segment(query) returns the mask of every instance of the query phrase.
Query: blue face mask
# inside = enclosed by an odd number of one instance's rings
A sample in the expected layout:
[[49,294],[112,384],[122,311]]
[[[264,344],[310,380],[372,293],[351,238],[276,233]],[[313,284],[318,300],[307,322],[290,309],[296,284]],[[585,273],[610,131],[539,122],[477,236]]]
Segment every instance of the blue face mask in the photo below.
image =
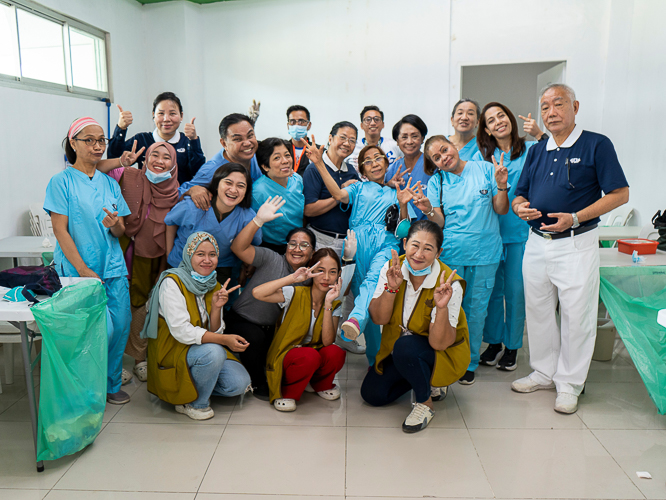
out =
[[307,126],[297,125],[290,125],[288,128],[288,132],[291,137],[295,140],[299,140],[307,136]]
[[425,268],[421,270],[414,270],[409,263],[407,259],[405,259],[404,262],[408,269],[411,275],[419,277],[422,276],[429,275],[432,269],[432,265]]
[[171,172],[156,173],[146,167],[146,176],[149,181],[154,184],[158,184],[171,178]]
[[191,271],[191,274],[192,278],[201,283],[206,283],[210,281],[212,279],[216,279],[216,273],[214,272],[207,276],[204,276],[200,274],[195,271]]

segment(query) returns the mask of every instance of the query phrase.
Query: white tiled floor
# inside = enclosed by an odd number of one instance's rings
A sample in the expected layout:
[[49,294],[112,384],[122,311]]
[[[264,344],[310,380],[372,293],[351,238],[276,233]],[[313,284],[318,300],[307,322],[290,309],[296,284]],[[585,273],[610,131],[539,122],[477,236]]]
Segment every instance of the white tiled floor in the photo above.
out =
[[[410,409],[409,394],[386,408],[371,408],[363,402],[358,391],[368,366],[364,356],[350,355],[338,378],[343,394],[339,401],[329,402],[305,393],[296,412],[285,415],[249,395],[245,400],[213,398],[214,420],[194,422],[148,393],[145,384],[134,382],[124,388],[133,396],[126,406],[107,406],[103,430],[91,447],[73,456],[46,463],[45,473],[36,474],[25,385],[17,355],[15,383],[0,393],[0,500],[232,500],[301,500],[453,498],[510,499],[541,498],[666,499],[666,416],[659,415],[624,347],[619,343],[612,362],[593,362],[578,413],[568,416],[553,412],[554,391],[520,394],[511,392],[509,382],[529,372],[526,349],[521,350],[518,369],[512,374],[481,366],[473,386],[453,385],[446,400],[436,403],[436,416],[427,430],[414,435],[404,434],[399,427]],[[636,471],[650,471],[653,480],[638,479]]]

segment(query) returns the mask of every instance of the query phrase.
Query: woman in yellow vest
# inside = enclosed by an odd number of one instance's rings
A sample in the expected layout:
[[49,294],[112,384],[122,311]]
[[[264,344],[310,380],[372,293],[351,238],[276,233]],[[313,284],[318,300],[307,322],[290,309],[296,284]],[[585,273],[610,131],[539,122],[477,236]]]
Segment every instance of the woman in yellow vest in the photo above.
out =
[[[323,248],[314,253],[308,268],[302,267],[289,276],[262,284],[253,289],[253,295],[257,300],[279,304],[284,310],[268,352],[266,366],[270,400],[278,411],[294,411],[298,400],[308,385],[324,400],[337,400],[340,396],[340,388],[333,383],[335,375],[343,368],[346,351],[334,344],[339,319],[341,315],[341,302],[337,300],[342,285],[340,259],[332,248]],[[313,283],[309,286],[292,286],[311,278]]]
[[431,221],[423,220],[411,225],[408,235],[404,240],[405,255],[399,258],[397,252],[392,252],[393,258],[383,266],[369,309],[373,322],[383,326],[380,348],[373,367],[366,376],[361,387],[361,395],[366,402],[374,406],[388,405],[410,390],[414,391],[416,402],[402,426],[403,431],[409,433],[417,432],[425,428],[434,415],[433,401],[443,400],[447,393],[447,386],[459,379],[465,372],[470,360],[469,335],[465,315],[461,308],[465,282],[453,271],[439,260],[443,236],[441,228]]
[[207,232],[195,232],[187,239],[179,267],[167,270],[160,277],[150,296],[148,312],[141,337],[148,338],[148,391],[169,403],[174,404],[177,412],[182,413],[195,420],[205,420],[213,417],[214,413],[210,406],[210,395],[230,397],[243,394],[250,385],[250,377],[246,370],[230,351],[243,352],[249,345],[241,336],[224,334],[225,325],[222,316],[222,309],[237,286],[227,290],[228,281],[222,286],[218,283],[216,270],[219,254],[219,249],[215,238]]

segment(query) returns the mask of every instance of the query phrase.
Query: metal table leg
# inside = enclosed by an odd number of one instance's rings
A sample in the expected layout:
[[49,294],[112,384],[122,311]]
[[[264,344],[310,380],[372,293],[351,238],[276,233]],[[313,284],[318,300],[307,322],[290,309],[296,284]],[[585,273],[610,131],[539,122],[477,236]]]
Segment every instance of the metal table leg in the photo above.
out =
[[[19,326],[21,337],[21,344],[26,384],[27,386],[30,412],[31,416],[32,429],[35,452],[37,456],[37,431],[38,415],[34,385],[33,372],[34,367],[31,358],[31,349],[34,338],[34,333],[28,333],[26,322],[22,321]],[[42,460],[36,463],[37,472],[44,472],[44,465]],[[34,360],[35,365],[38,363],[41,353]]]

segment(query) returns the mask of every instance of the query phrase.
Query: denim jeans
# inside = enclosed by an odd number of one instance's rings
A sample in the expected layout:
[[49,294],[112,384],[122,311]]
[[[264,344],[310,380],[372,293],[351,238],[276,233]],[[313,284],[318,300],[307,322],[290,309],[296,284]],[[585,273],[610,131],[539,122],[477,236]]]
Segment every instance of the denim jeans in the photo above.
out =
[[227,352],[221,345],[210,343],[190,346],[187,356],[187,362],[194,384],[200,396],[190,404],[193,408],[202,409],[208,407],[211,395],[230,397],[243,394],[250,383],[250,376],[244,367],[238,362],[227,360]]

